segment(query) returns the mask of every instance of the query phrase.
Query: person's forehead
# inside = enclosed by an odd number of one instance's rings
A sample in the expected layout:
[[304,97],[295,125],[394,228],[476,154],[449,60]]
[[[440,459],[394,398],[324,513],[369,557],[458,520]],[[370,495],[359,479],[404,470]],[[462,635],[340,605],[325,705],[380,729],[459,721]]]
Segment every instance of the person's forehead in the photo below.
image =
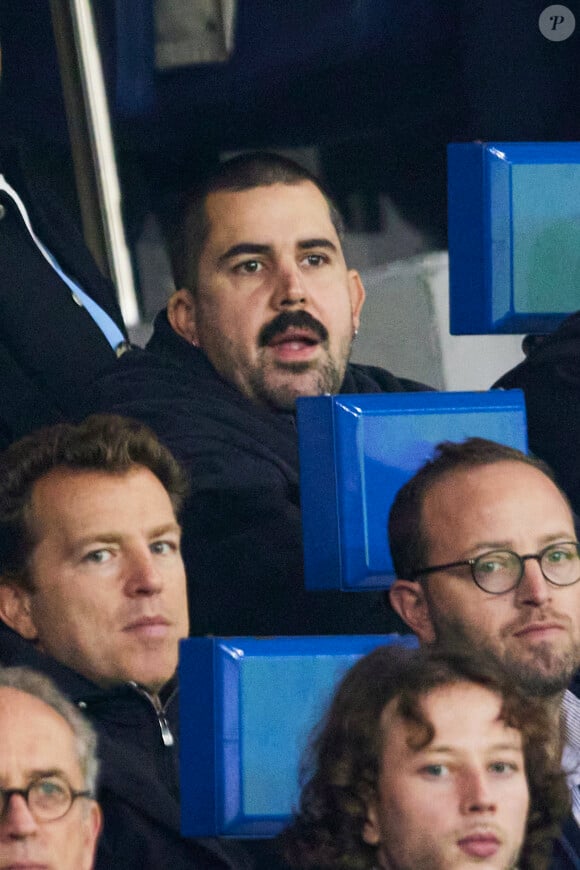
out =
[[[461,751],[468,747],[483,748],[489,743],[499,740],[517,748],[521,747],[521,732],[506,725],[501,716],[502,698],[497,692],[473,682],[460,680],[428,690],[417,697],[417,707],[427,723],[433,728],[433,738],[423,746],[423,734],[418,731],[417,722],[406,719],[398,710],[398,697],[387,704],[382,713],[381,720],[384,747],[397,758],[403,759],[402,753],[412,755],[424,749],[441,748]],[[457,710],[460,705],[462,712],[461,722],[457,717]],[[420,745],[416,747],[413,740],[420,738]]]
[[10,687],[0,687],[0,774],[8,762],[12,764],[16,762],[24,770],[34,770],[40,767],[47,769],[59,769],[78,772],[80,770],[75,750],[75,736],[69,723],[53,708],[41,699],[26,692]]
[[33,486],[31,496],[31,514],[34,520],[38,521],[46,514],[58,509],[65,511],[70,507],[72,500],[92,500],[96,503],[97,497],[100,510],[110,502],[111,508],[118,506],[129,506],[136,498],[140,490],[144,489],[148,490],[168,506],[169,510],[173,513],[169,494],[162,483],[150,469],[144,466],[135,464],[125,471],[111,471],[96,469],[79,469],[57,466],[38,479]]
[[504,460],[494,463],[449,471],[433,483],[426,492],[423,501],[422,519],[426,527],[431,522],[443,521],[442,511],[448,512],[463,523],[499,517],[502,510],[515,515],[514,506],[520,504],[535,511],[540,522],[544,516],[549,523],[553,509],[557,510],[559,517],[566,517],[572,524],[572,516],[568,504],[552,480],[539,469],[528,463],[509,460]]
[[311,181],[306,180],[291,184],[278,183],[260,186],[240,191],[216,191],[207,196],[205,204],[207,227],[205,246],[209,247],[218,242],[226,245],[238,240],[264,242],[283,232],[294,236],[300,229],[307,239],[313,230],[324,231],[333,241],[337,239],[336,231],[332,223],[329,206],[323,194]]
[[37,722],[42,722],[45,727],[61,730],[68,735],[72,735],[72,729],[66,720],[50,705],[38,697],[26,691],[10,686],[0,686],[0,719],[17,719],[31,717]]

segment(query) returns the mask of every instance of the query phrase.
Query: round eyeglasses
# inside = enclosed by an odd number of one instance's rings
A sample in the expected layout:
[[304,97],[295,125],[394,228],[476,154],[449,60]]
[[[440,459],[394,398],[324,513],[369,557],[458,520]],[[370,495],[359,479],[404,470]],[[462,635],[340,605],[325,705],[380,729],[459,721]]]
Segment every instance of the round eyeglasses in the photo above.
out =
[[414,579],[423,575],[462,566],[469,566],[473,580],[479,588],[492,594],[501,594],[512,590],[517,587],[523,576],[525,568],[525,561],[531,559],[537,561],[545,579],[555,586],[568,586],[580,581],[580,543],[569,541],[549,545],[536,554],[521,555],[509,550],[497,550],[486,552],[475,558],[425,568],[414,572],[410,579]]
[[91,793],[87,791],[74,791],[62,777],[52,776],[48,777],[42,777],[33,781],[25,789],[8,789],[0,788],[0,818],[6,811],[10,800],[13,795],[19,795],[23,797],[27,804],[29,811],[37,822],[46,822],[60,819],[68,813],[74,801],[80,797],[91,797]]

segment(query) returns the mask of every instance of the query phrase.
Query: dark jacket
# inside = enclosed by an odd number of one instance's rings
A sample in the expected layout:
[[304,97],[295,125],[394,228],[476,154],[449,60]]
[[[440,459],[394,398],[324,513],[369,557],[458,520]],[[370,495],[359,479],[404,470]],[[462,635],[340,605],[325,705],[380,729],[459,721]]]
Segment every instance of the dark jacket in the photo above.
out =
[[580,830],[573,816],[569,816],[564,825],[562,834],[559,841],[555,842],[552,859],[550,865],[550,870],[580,870]]
[[501,378],[495,386],[507,388],[519,387],[525,391],[530,449],[549,464],[556,473],[558,481],[571,500],[576,513],[580,515],[580,311],[565,320],[560,327],[532,350],[524,361]]
[[[304,590],[299,492],[298,442],[294,414],[274,412],[256,405],[218,375],[204,354],[179,337],[170,327],[164,311],[157,317],[154,334],[146,351],[134,350],[98,381],[88,397],[84,411],[113,411],[137,418],[149,424],[186,467],[190,475],[192,490],[183,515],[183,550],[188,576],[192,634],[236,635],[376,633],[400,628],[400,622],[385,610],[381,593],[347,594],[336,591],[313,592]],[[397,378],[380,368],[350,365],[341,390],[346,393],[373,393],[428,389],[417,383]]]
[[[0,190],[0,449],[32,429],[75,413],[79,396],[102,368],[116,359],[114,352],[87,312],[74,301],[70,290],[36,246],[11,198]],[[125,334],[125,329],[113,285],[102,276],[84,243],[78,227],[60,206],[54,194],[28,164],[27,150],[22,144],[0,149],[0,171],[21,198],[27,210],[34,232],[56,258],[63,270],[108,313]]]
[[0,622],[0,664],[7,666],[22,665],[29,666],[53,679],[64,694],[77,705],[92,723],[98,733],[100,765],[98,797],[104,816],[104,829],[100,839],[95,870],[111,870],[116,867],[126,870],[246,870],[251,865],[241,850],[213,839],[200,841],[183,838],[179,833],[180,823],[178,784],[178,693],[176,684],[168,686],[162,698],[163,712],[158,713],[148,695],[133,684],[128,684],[112,689],[102,689],[53,659],[37,652],[33,646]]

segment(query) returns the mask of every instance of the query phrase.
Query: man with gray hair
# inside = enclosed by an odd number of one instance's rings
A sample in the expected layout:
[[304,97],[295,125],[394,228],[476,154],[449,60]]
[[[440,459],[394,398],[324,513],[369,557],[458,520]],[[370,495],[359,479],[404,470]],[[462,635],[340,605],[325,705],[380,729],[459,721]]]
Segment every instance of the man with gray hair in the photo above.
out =
[[48,678],[26,668],[0,668],[0,868],[41,867],[50,870],[91,870],[102,821],[101,811],[95,799],[98,767],[96,734],[91,726]]

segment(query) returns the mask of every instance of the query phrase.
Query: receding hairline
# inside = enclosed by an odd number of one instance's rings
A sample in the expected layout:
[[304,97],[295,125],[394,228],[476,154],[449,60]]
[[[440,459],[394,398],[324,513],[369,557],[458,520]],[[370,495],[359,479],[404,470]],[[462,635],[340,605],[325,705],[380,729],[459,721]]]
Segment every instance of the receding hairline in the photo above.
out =
[[537,476],[546,481],[558,495],[567,508],[573,521],[572,509],[567,497],[555,480],[538,465],[516,457],[500,457],[487,463],[469,464],[459,464],[454,468],[450,468],[443,471],[427,486],[424,492],[421,506],[423,511],[428,496],[435,490],[449,484],[450,479],[484,474],[491,469],[504,465],[515,466],[529,470],[533,476]]
[[572,509],[565,494],[553,478],[537,465],[515,457],[504,457],[487,463],[459,465],[455,468],[448,469],[431,482],[423,494],[420,507],[419,520],[420,533],[424,543],[426,553],[428,553],[432,543],[429,534],[429,526],[426,520],[425,512],[430,497],[437,491],[444,492],[449,485],[449,481],[459,477],[464,478],[476,475],[482,476],[491,469],[504,465],[515,466],[529,470],[532,476],[537,476],[547,482],[559,498],[569,515],[570,521],[574,528],[574,517]]

